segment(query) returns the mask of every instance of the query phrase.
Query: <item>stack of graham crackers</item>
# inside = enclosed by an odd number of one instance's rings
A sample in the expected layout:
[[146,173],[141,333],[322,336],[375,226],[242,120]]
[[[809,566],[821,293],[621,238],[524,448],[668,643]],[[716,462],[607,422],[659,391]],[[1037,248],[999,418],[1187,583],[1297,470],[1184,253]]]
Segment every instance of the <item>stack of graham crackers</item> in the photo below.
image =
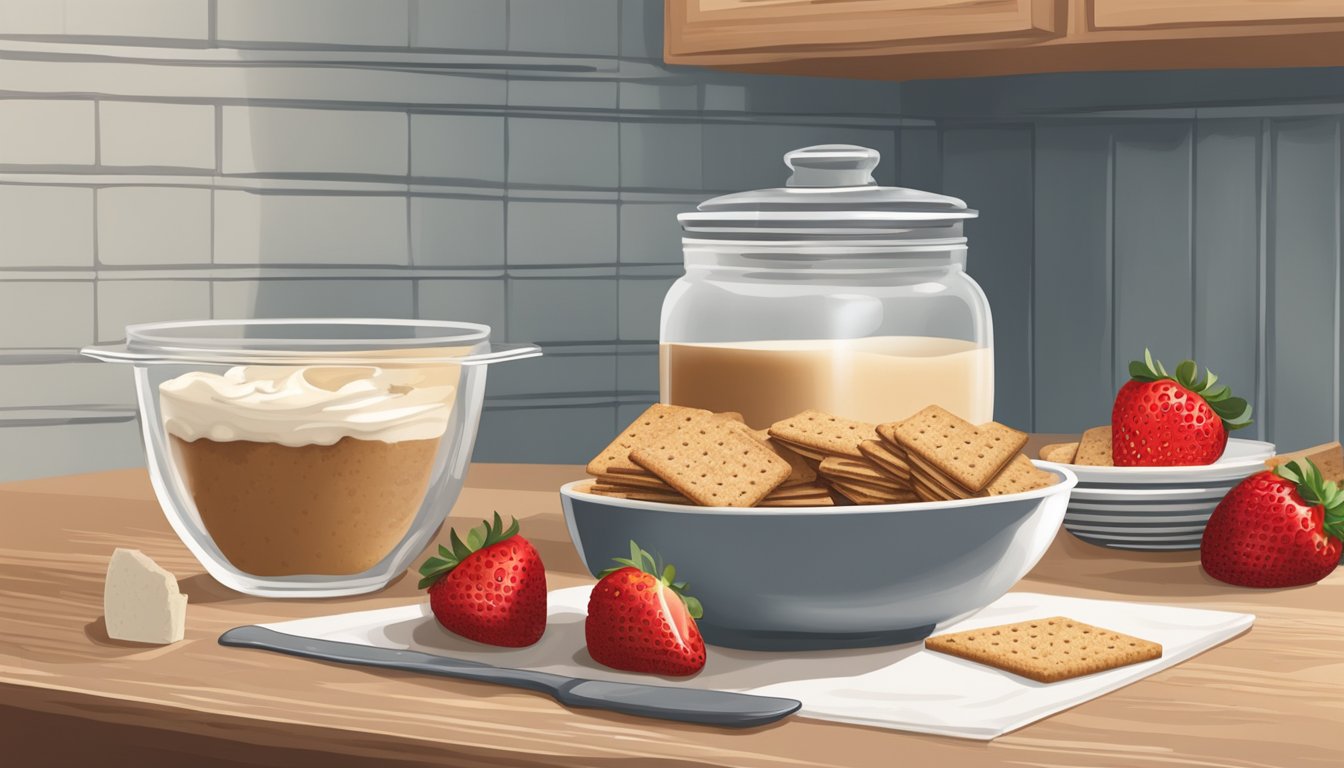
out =
[[587,492],[636,500],[732,507],[769,506],[775,507],[830,506],[834,504],[830,491],[817,481],[817,472],[800,457],[765,434],[748,428],[735,413],[718,414],[705,410],[656,403],[644,412],[586,466],[588,473],[596,479]]
[[911,484],[915,494],[924,501],[953,500],[1025,492],[1053,484],[1056,478],[1050,473],[1037,469],[1021,451],[1027,440],[1026,434],[994,422],[976,426],[938,406],[929,406],[907,420],[877,426],[882,450],[892,459],[899,460],[909,468]]
[[1101,426],[1086,430],[1078,442],[1058,443],[1043,446],[1039,452],[1040,458],[1050,462],[1092,466],[1114,466],[1112,443],[1112,426]]
[[909,469],[899,462],[881,463],[877,457],[866,454],[863,446],[877,444],[877,427],[872,424],[845,419],[817,411],[809,410],[771,425],[768,434],[811,462],[828,485],[846,499],[860,505],[912,502],[918,500],[911,486]]
[[594,482],[581,490],[596,494],[644,501],[735,507],[805,507],[841,504],[887,504],[956,499],[1021,492],[1053,484],[1055,476],[1037,469],[1020,452],[1027,435],[995,423],[975,426],[933,405],[905,421],[876,425],[809,410],[757,432],[741,422],[741,415],[659,404],[647,409],[586,467]]

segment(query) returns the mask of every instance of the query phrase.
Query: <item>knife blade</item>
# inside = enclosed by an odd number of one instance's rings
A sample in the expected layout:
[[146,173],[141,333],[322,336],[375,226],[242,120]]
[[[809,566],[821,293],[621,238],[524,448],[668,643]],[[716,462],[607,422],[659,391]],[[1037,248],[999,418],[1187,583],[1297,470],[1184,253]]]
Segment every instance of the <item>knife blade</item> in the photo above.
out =
[[422,673],[460,679],[501,684],[544,693],[569,707],[602,709],[625,714],[683,722],[742,728],[772,723],[797,711],[802,703],[792,699],[658,685],[602,681],[492,665],[409,650],[399,650],[290,635],[260,626],[250,625],[228,630],[219,637],[220,645],[267,650],[317,660]]

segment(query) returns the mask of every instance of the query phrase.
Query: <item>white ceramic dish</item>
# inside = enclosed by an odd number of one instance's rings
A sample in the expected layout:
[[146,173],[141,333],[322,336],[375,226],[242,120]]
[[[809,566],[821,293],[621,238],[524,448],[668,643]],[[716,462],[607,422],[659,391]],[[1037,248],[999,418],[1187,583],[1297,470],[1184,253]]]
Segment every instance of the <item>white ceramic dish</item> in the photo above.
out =
[[570,536],[590,573],[596,575],[628,552],[631,540],[675,567],[707,609],[699,624],[708,643],[757,650],[814,650],[885,645],[920,640],[938,624],[980,609],[1002,596],[1039,561],[1058,531],[1076,478],[1068,468],[1047,468],[1059,476],[1058,484],[1025,493],[957,501],[842,507],[765,508],[703,507],[619,499],[576,491],[586,480],[563,485],[561,497]]
[[1185,487],[1215,484],[1221,481],[1239,480],[1263,468],[1263,462],[1275,454],[1275,444],[1261,441],[1230,438],[1223,456],[1211,465],[1164,467],[1111,467],[1068,464],[1044,463],[1046,467],[1067,467],[1077,475],[1080,487],[1085,488],[1095,483],[1119,488],[1161,484],[1178,484]]
[[1079,476],[1079,486],[1072,492],[1063,528],[1086,542],[1105,547],[1132,550],[1190,550],[1199,548],[1204,525],[1223,497],[1244,478],[1264,468],[1264,461],[1275,454],[1275,446],[1268,442],[1230,438],[1224,456],[1212,465],[1184,467],[1102,467],[1041,463],[1046,468],[1067,466]]

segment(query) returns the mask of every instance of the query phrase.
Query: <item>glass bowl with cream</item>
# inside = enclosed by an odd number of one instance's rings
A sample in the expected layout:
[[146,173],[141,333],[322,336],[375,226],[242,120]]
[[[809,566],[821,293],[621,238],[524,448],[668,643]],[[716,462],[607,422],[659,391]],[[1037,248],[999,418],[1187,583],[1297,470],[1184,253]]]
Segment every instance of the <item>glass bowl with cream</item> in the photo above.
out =
[[157,497],[175,531],[212,576],[237,592],[270,597],[318,597],[360,594],[380,589],[402,573],[436,534],[459,493],[472,452],[489,365],[541,354],[535,345],[490,346],[488,326],[459,322],[365,319],[306,319],[172,322],[128,326],[125,344],[87,348],[83,353],[101,360],[133,364],[149,470]]

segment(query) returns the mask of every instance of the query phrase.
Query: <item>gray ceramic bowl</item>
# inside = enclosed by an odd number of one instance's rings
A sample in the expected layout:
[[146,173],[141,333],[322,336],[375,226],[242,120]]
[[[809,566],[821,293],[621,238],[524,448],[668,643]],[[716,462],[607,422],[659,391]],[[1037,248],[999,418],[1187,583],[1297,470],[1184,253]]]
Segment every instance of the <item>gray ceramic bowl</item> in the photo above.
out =
[[1076,476],[1066,468],[1049,467],[1061,482],[1029,493],[961,501],[826,508],[710,508],[617,499],[575,491],[584,481],[571,482],[560,489],[569,533],[588,570],[594,575],[611,566],[613,557],[628,556],[630,540],[677,567],[678,578],[689,581],[689,591],[703,602],[705,616],[697,623],[709,644],[753,650],[810,650],[863,647],[913,642],[930,634],[936,625],[968,615],[1001,597],[1040,560],[1058,532]]

